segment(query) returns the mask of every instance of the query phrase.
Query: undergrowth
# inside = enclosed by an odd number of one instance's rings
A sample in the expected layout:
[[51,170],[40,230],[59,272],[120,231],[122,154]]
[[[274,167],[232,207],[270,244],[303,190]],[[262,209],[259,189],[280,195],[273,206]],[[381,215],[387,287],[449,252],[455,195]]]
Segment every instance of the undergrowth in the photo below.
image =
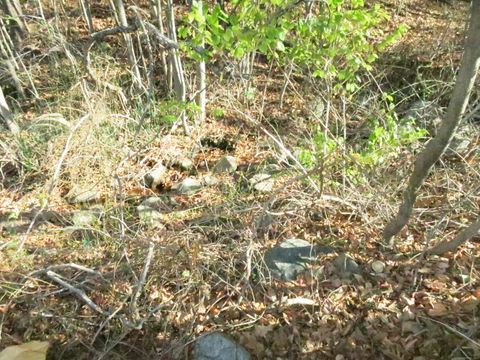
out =
[[[55,359],[189,358],[193,340],[205,332],[218,330],[230,333],[258,358],[344,358],[445,358],[446,354],[478,356],[478,349],[464,338],[478,338],[477,318],[478,296],[478,246],[468,245],[454,256],[426,260],[415,257],[433,241],[450,237],[478,211],[479,156],[446,158],[435,170],[423,188],[412,224],[392,250],[380,242],[380,232],[386,219],[392,216],[415,154],[432,135],[423,123],[404,115],[412,102],[421,99],[445,107],[454,70],[449,66],[411,67],[404,65],[413,54],[394,47],[377,63],[363,57],[373,49],[359,38],[356,56],[347,57],[349,73],[335,72],[329,80],[319,69],[340,59],[333,53],[314,59],[287,41],[323,24],[286,24],[280,33],[267,26],[264,36],[258,39],[218,33],[209,12],[205,17],[211,47],[229,37],[225,50],[234,58],[242,52],[260,51],[251,76],[245,79],[226,72],[218,77],[211,73],[207,122],[192,127],[190,135],[183,134],[180,117],[185,110],[191,120],[199,113],[194,101],[178,102],[158,83],[157,90],[141,95],[130,89],[131,75],[115,39],[90,48],[88,65],[74,31],[68,34],[75,65],[63,51],[40,61],[29,70],[41,98],[19,106],[21,131],[17,136],[1,133],[0,234],[1,238],[0,333],[2,346],[33,340],[48,340],[53,344],[48,357]],[[272,280],[263,258],[265,251],[287,238],[299,238],[334,249],[335,253],[320,256],[296,282],[285,283]],[[190,176],[205,180],[218,160],[225,155],[235,156],[240,166],[234,174],[213,174],[218,181],[195,195],[182,196],[172,190],[172,185]],[[45,269],[52,269],[87,294],[105,313],[100,314],[46,276]],[[334,260],[338,253],[349,253],[367,270],[363,276],[344,278],[335,270]],[[162,221],[153,225],[139,219],[139,205],[149,197],[161,198]],[[253,192],[249,178],[269,168],[276,185],[272,193]],[[145,188],[144,176],[160,163],[168,167],[167,177],[157,189]],[[71,204],[66,197],[77,189],[94,190],[100,194],[96,204]],[[49,35],[40,37],[44,48],[63,43],[62,37],[49,24],[36,24]],[[80,211],[94,212],[95,221],[79,227],[72,219]],[[245,8],[238,18],[222,19],[232,26],[253,21]],[[327,51],[343,40],[342,52],[351,42],[347,31],[344,38],[328,39]],[[371,270],[372,261],[381,260],[387,269],[380,275]],[[152,245],[152,260],[144,285],[139,281],[146,265]],[[185,157],[194,161],[191,169],[181,169],[177,161]],[[462,337],[444,326],[452,322],[466,331]],[[287,80],[281,64],[297,62]],[[313,31],[306,39],[308,52],[316,42]],[[369,27],[378,24],[371,13],[363,20]],[[263,0],[256,7],[274,8]],[[228,144],[224,148],[201,145],[206,144]],[[71,267],[77,263],[93,271]],[[337,26],[351,29],[348,21]],[[335,77],[342,86],[334,89]]]

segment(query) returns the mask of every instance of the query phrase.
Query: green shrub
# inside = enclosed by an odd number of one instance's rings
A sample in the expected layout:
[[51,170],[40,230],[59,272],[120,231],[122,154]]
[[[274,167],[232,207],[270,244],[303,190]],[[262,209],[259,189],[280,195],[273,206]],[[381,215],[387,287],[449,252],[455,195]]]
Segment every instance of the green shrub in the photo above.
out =
[[181,37],[189,39],[195,45],[200,45],[204,39],[210,50],[201,55],[190,49],[189,54],[196,59],[217,54],[226,55],[239,59],[249,52],[258,52],[268,57],[277,59],[280,64],[295,64],[309,70],[314,76],[334,81],[337,85],[351,91],[356,89],[358,70],[371,70],[371,63],[377,59],[378,53],[396,40],[406,29],[403,25],[385,37],[379,25],[389,17],[378,4],[368,9],[362,0],[325,0],[318,12],[307,17],[300,2],[288,0],[263,0],[255,1],[235,0],[230,2],[233,10],[225,12],[218,5],[210,8],[205,4],[203,11],[199,11],[198,4],[194,2],[192,9],[186,16],[186,24],[196,23],[195,28],[189,25],[179,28]]

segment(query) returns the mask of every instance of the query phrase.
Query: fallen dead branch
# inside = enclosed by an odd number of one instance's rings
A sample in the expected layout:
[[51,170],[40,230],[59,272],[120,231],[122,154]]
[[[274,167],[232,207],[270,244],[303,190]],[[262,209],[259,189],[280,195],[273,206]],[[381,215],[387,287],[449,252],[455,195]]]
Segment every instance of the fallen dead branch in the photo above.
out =
[[146,280],[147,276],[150,266],[154,251],[155,246],[153,242],[150,242],[143,270],[136,287],[136,290],[132,298],[130,306],[135,321],[139,321],[139,313],[137,305],[139,299],[143,290]]
[[86,273],[97,276],[105,280],[102,274],[99,272],[84,266],[73,263],[69,263],[65,264],[55,265],[50,266],[45,269],[37,270],[28,274],[28,277],[34,276],[40,274],[46,273],[47,271],[60,270],[68,268],[70,268],[85,272]]
[[77,288],[65,281],[61,279],[60,275],[50,270],[46,270],[45,274],[48,278],[65,288],[75,295],[93,310],[103,315],[108,315],[108,313],[103,310],[88,297],[83,290]]
[[480,218],[479,218],[469,226],[460,232],[454,239],[450,241],[446,241],[442,242],[426,252],[429,254],[434,255],[441,255],[447,252],[453,251],[463,244],[471,239],[475,236],[480,232]]

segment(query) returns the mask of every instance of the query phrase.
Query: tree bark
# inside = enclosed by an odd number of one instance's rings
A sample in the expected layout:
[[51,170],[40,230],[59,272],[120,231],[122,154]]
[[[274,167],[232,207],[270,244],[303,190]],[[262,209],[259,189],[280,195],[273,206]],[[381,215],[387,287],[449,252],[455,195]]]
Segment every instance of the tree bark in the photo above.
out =
[[480,230],[480,218],[479,218],[469,226],[462,231],[452,240],[443,242],[435,246],[431,249],[427,251],[427,254],[436,255],[441,255],[447,252],[453,251],[455,250],[464,243],[468,241],[478,234],[479,234]]
[[13,20],[8,30],[10,36],[14,42],[17,47],[26,35],[28,31],[26,24],[23,18],[23,15],[21,7],[17,0],[0,0],[0,4],[6,16]]
[[[152,0],[151,6],[153,11],[154,19],[156,19],[156,25],[158,29],[162,35],[165,35],[165,28],[163,20],[163,11],[162,0]],[[161,56],[161,60],[163,72],[167,77],[168,71],[168,65],[166,57],[166,52],[162,51],[160,55]]]
[[4,96],[2,88],[0,86],[0,116],[3,120],[8,129],[14,134],[16,134],[20,131],[18,126],[13,119],[13,116],[8,105]]
[[86,22],[89,32],[89,34],[91,34],[95,31],[94,29],[93,20],[91,14],[90,7],[87,0],[80,0],[80,5],[84,19]]
[[469,97],[476,78],[480,63],[480,0],[473,0],[472,2],[470,23],[465,44],[465,48],[463,57],[451,99],[446,114],[436,135],[432,140],[428,142],[424,149],[419,155],[415,162],[414,169],[403,196],[403,201],[399,208],[397,215],[388,223],[383,232],[384,241],[391,242],[394,236],[407,224],[412,213],[418,190],[422,185],[433,165],[438,161],[450,142],[456,130],[468,103]]
[[[196,72],[197,82],[197,90],[196,103],[200,110],[199,117],[199,123],[204,123],[206,116],[206,64],[204,60],[197,62]],[[203,13],[203,0],[196,0],[197,5],[202,15]],[[200,47],[204,48],[205,44],[203,37]]]
[[[132,40],[130,34],[124,33],[124,37],[127,48],[127,53],[132,69],[132,75],[134,86],[138,89],[143,89],[140,71],[137,62]],[[128,23],[124,6],[123,0],[114,0],[114,10],[115,10],[119,25],[123,27],[128,28]]]
[[[177,99],[184,105],[186,98],[186,87],[185,78],[182,61],[178,49],[172,48],[169,55],[169,61],[171,62],[173,71],[173,84],[174,90],[176,94]],[[169,38],[176,43],[177,41],[173,4],[172,0],[167,0],[167,22],[168,32]],[[184,128],[185,133],[188,135],[189,131],[187,123],[186,111],[183,110],[180,115],[180,119]]]

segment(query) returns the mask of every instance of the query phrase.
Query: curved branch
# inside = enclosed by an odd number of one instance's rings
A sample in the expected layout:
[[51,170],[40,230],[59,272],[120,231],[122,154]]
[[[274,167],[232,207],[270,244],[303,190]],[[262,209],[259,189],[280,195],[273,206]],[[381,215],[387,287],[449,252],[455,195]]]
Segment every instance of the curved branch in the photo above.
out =
[[437,245],[431,249],[427,251],[427,254],[434,255],[441,255],[447,252],[454,251],[460,246],[474,237],[479,234],[480,230],[480,218],[479,218],[469,226],[463,230],[452,240],[443,242]]
[[475,81],[480,64],[480,0],[472,0],[470,24],[465,45],[465,49],[460,69],[446,115],[441,124],[436,136],[428,143],[420,154],[415,162],[414,169],[403,197],[403,202],[399,208],[397,215],[388,223],[383,232],[383,237],[385,241],[390,242],[395,235],[407,224],[412,213],[418,190],[422,185],[429,173],[433,165],[438,161],[450,142],[456,130],[468,103],[469,97]]

